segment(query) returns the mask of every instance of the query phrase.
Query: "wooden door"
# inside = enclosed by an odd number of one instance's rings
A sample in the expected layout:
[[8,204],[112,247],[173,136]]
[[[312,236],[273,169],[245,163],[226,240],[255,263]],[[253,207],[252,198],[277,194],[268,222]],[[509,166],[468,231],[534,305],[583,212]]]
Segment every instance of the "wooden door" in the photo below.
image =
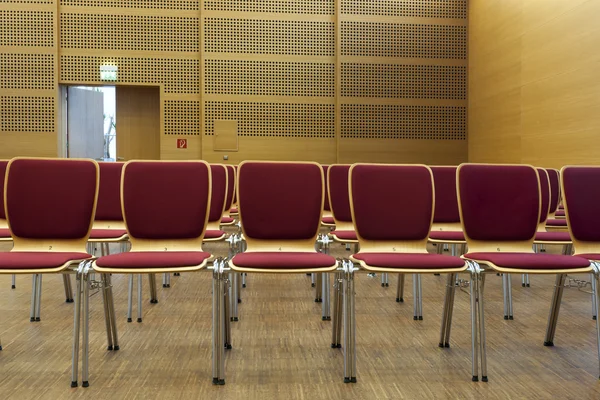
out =
[[69,87],[67,90],[67,146],[69,158],[84,158],[101,159],[104,154],[104,96],[102,92],[98,91]]
[[160,160],[160,87],[138,86],[116,86],[116,121],[117,161],[151,159]]

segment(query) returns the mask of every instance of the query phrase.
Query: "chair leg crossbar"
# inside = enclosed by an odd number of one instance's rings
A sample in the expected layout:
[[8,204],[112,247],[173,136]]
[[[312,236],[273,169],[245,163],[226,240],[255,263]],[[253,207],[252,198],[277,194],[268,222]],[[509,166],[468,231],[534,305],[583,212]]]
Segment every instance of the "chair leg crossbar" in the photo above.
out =
[[101,274],[101,281],[96,281],[91,279],[91,261],[84,261],[79,266],[77,271],[74,316],[74,321],[72,363],[72,368],[71,387],[77,387],[78,385],[80,339],[81,339],[82,361],[81,375],[83,387],[89,387],[89,305],[90,289],[98,289],[102,291],[104,307],[105,322],[107,332],[108,350],[119,350],[118,335],[117,331],[111,280],[110,275],[106,274]]

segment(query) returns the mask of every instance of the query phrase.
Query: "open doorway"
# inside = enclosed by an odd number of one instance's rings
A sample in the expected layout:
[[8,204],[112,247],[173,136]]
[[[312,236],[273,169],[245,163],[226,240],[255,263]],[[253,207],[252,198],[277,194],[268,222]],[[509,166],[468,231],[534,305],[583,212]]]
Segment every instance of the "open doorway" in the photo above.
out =
[[105,161],[116,161],[117,157],[116,122],[116,90],[114,86],[68,86],[66,90],[67,113],[66,124],[66,154],[68,158],[90,158]]

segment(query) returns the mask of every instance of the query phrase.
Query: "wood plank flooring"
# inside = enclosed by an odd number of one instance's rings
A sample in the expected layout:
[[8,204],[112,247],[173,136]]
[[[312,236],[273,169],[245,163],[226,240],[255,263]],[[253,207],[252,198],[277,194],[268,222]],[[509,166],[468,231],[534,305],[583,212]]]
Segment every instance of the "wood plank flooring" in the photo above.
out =
[[[486,312],[489,383],[471,382],[469,295],[457,290],[450,349],[438,348],[445,277],[423,276],[424,321],[413,321],[412,280],[406,277],[405,303],[396,303],[396,277],[390,276],[390,288],[381,288],[379,279],[360,274],[356,279],[357,347],[357,384],[343,384],[343,357],[340,349],[331,349],[331,322],[321,321],[321,305],[314,302],[314,292],[306,275],[252,275],[248,277],[248,287],[242,290],[239,321],[232,324],[233,349],[226,352],[226,386],[213,386],[211,364],[211,273],[201,272],[172,277],[172,287],[167,289],[159,285],[159,304],[150,304],[146,277],[144,285],[143,323],[126,323],[127,277],[113,276],[121,351],[106,352],[106,339],[100,294],[91,297],[90,364],[90,388],[70,388],[73,304],[65,303],[61,277],[48,275],[44,277],[41,322],[29,323],[31,275],[18,276],[16,290],[10,290],[10,276],[0,275],[0,333],[4,349],[0,354],[0,398],[5,399],[246,399],[539,399],[554,398],[600,399],[595,322],[591,317],[591,295],[576,289],[565,289],[554,348],[543,347],[543,342],[554,277],[531,276],[531,288],[521,288],[519,276],[513,276],[514,321],[504,321],[500,278],[489,274],[486,284]],[[334,256],[348,255],[342,246],[335,245],[331,251]],[[225,246],[213,245],[205,249],[223,255]]]

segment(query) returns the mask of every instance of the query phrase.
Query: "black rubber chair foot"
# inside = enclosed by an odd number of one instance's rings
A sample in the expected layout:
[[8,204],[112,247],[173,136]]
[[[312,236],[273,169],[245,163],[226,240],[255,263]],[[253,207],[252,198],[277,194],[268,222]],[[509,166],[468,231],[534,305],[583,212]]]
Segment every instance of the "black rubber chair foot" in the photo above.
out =
[[35,322],[35,318],[30,318],[30,322]]
[[215,385],[223,385],[225,384],[225,380],[224,379],[214,378],[213,379],[212,383]]
[[419,320],[423,320],[423,316],[419,316],[418,319]]
[[510,315],[508,319],[510,320],[514,320],[514,318],[511,314],[511,317]]
[[414,316],[413,318],[414,320],[418,320],[418,316]]
[[35,320],[35,322],[40,322],[41,320],[41,318],[40,317],[36,317]]
[[449,343],[445,343],[445,347],[444,345],[445,348],[450,348],[450,344]]
[[0,351],[2,351],[2,346],[0,344]]
[[381,283],[381,287],[385,287],[385,283]]
[[439,343],[438,345],[441,349],[442,347],[443,349],[444,345],[443,343]]
[[530,287],[530,284],[526,284],[526,287]]
[[402,298],[396,298],[396,302],[404,302],[404,299]]
[[239,297],[237,302],[239,303],[242,303],[242,299],[240,298]]
[[158,299],[152,299],[151,298],[150,303],[155,304],[157,304],[159,302]]
[[522,287],[526,287],[526,284],[522,283]]
[[508,320],[509,319],[507,315],[505,315],[504,318],[504,320]]
[[315,301],[317,303],[321,303],[322,301],[322,299],[316,298]]
[[332,343],[331,346],[331,348],[340,348],[342,347],[341,344],[336,344]]
[[127,322],[132,322],[132,319],[131,318],[127,318]]
[[331,317],[323,316],[322,319],[324,321],[331,321]]
[[163,288],[168,288],[171,286],[168,284],[163,284]]
[[312,282],[311,287],[315,287],[315,284],[313,283]]
[[107,346],[107,350],[110,351],[112,351],[113,350],[113,346]]
[[356,377],[345,377],[344,379],[344,383],[355,383],[357,382]]
[[138,318],[137,321],[139,323],[143,322],[142,321],[142,318]]
[[478,376],[473,376],[472,379],[473,382],[477,382],[479,381]]
[[225,347],[225,349],[229,350],[232,349],[232,345],[231,344],[227,344],[226,342]]
[[311,273],[306,273],[306,276],[311,276]]
[[435,272],[434,276],[439,276],[442,274],[436,273]]
[[488,377],[486,376],[482,376],[482,382],[488,382]]
[[172,275],[176,276],[180,276],[180,273],[177,272]]
[[550,347],[554,346],[553,341],[545,341],[544,344],[544,346]]
[[120,350],[120,346],[116,345],[118,346],[114,346],[113,350],[116,351]]
[[246,288],[246,284],[242,284],[242,287],[245,288]]
[[68,303],[72,303],[75,301],[72,299],[66,299],[65,302]]
[[78,387],[78,385],[77,381],[72,381],[71,383],[71,387],[73,388]]
[[593,316],[593,320],[597,320],[597,316]]
[[89,387],[89,382],[87,381],[83,381],[82,383],[82,387]]
[[239,318],[237,317],[231,317],[231,321],[239,321]]
[[17,287],[14,285],[12,285],[11,288],[14,289]]

